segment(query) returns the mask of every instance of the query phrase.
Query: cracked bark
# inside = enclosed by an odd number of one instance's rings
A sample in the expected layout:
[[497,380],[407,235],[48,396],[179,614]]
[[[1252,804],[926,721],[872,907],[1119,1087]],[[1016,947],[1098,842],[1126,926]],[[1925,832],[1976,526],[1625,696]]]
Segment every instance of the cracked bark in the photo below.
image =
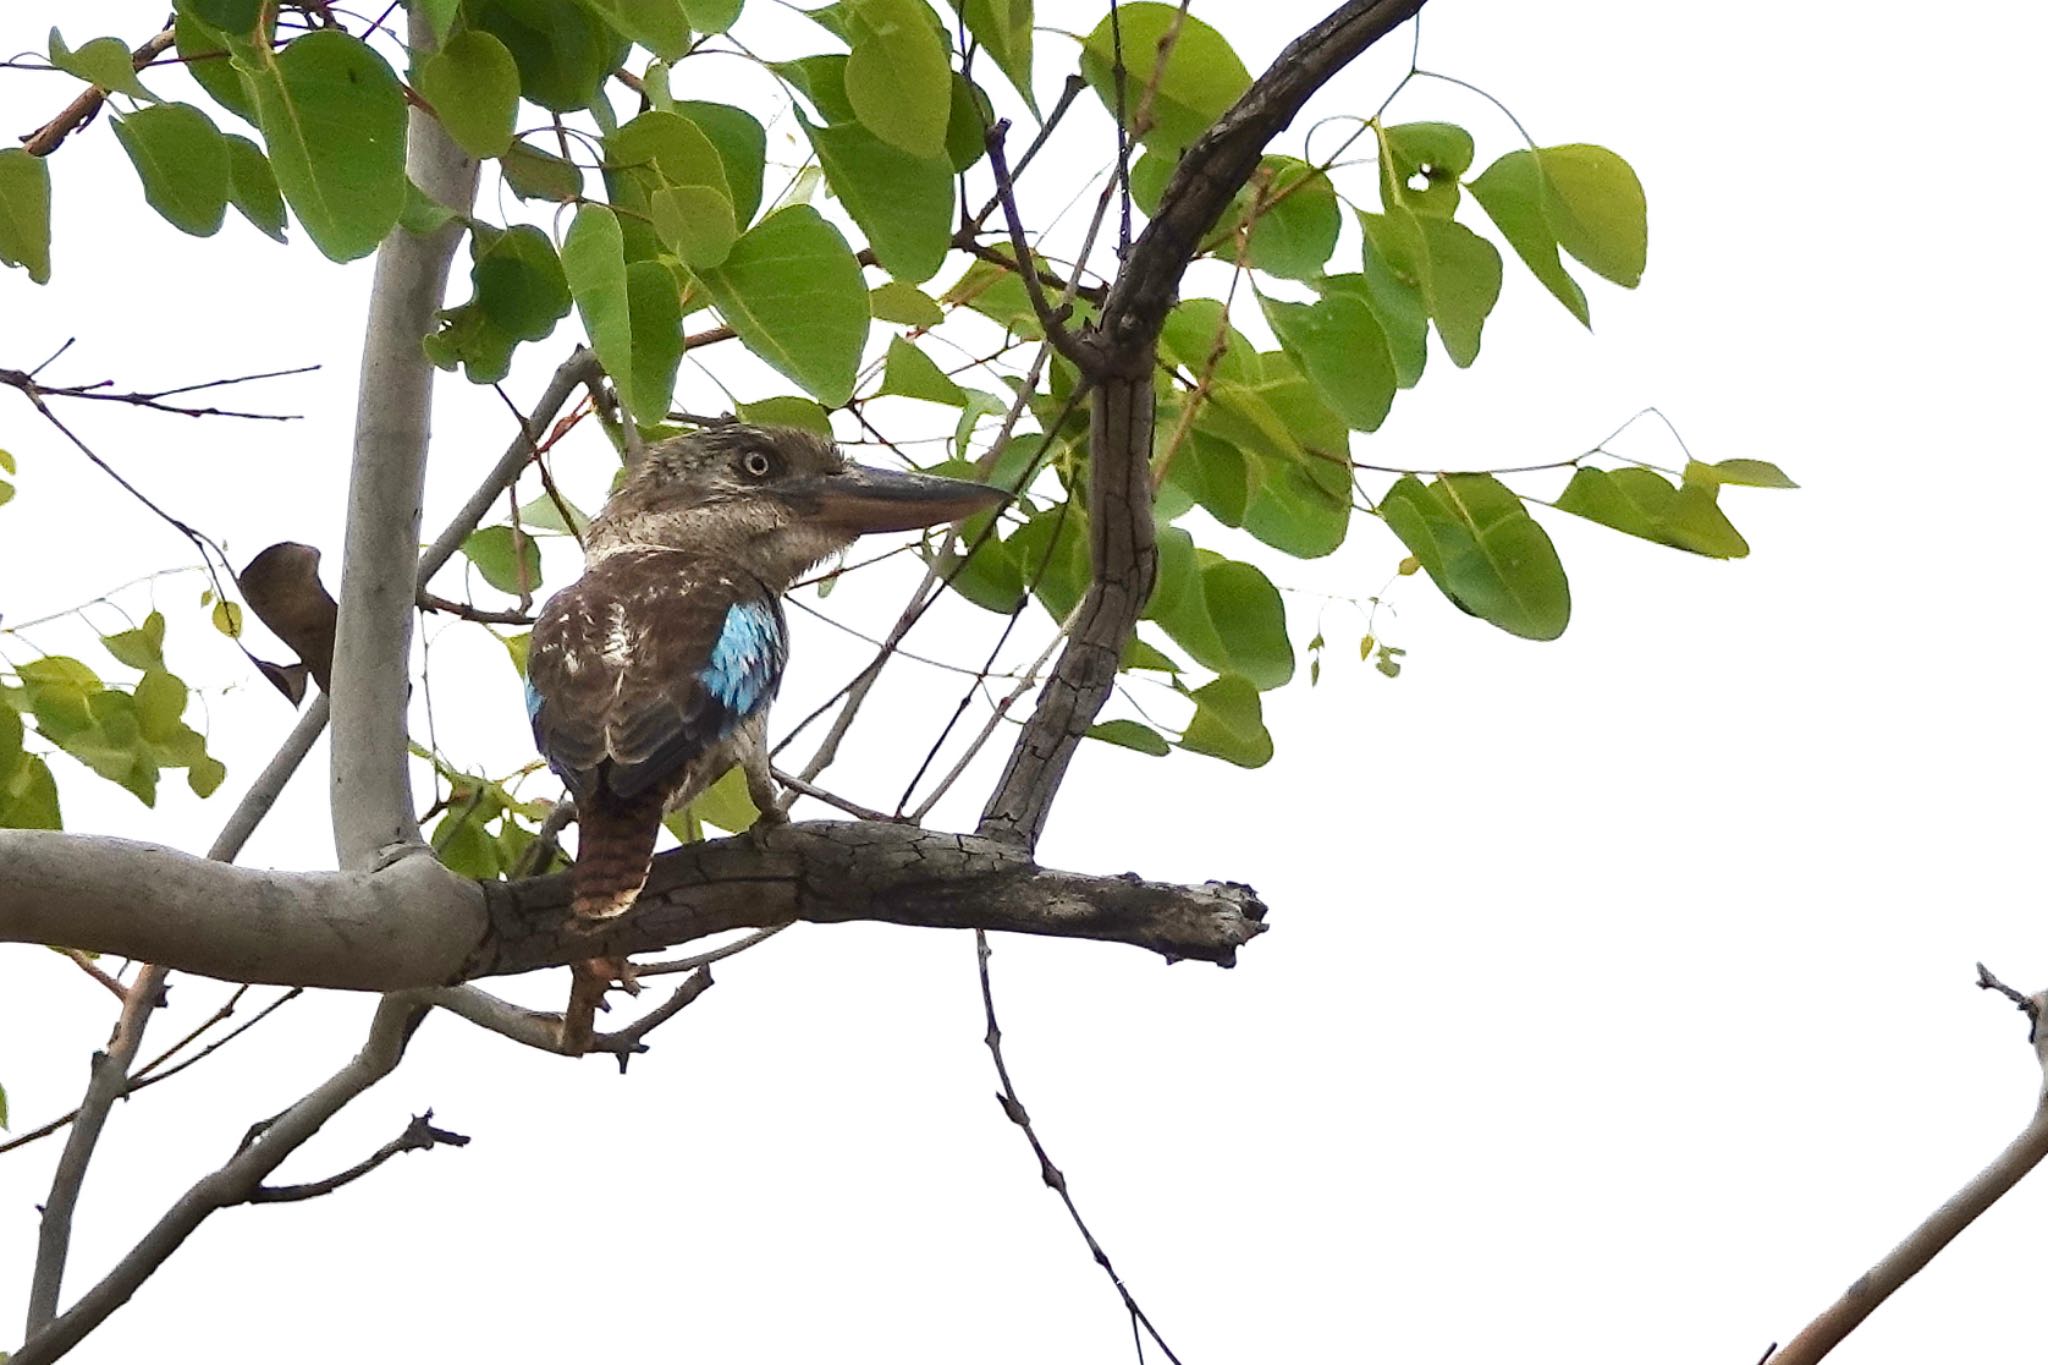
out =
[[1126,876],[1090,876],[1041,868],[1014,842],[868,822],[805,822],[772,832],[761,847],[747,837],[688,846],[660,856],[636,910],[597,936],[575,929],[565,875],[485,885],[460,877],[427,858],[406,858],[378,872],[287,872],[236,868],[153,845],[40,831],[0,831],[0,941],[44,942],[139,957],[180,970],[236,981],[390,992],[564,964],[599,954],[654,951],[740,927],[864,921],[934,928],[978,928],[1127,943],[1168,957],[1232,965],[1236,949],[1264,930],[1265,907],[1249,888],[1224,882],[1185,887]]

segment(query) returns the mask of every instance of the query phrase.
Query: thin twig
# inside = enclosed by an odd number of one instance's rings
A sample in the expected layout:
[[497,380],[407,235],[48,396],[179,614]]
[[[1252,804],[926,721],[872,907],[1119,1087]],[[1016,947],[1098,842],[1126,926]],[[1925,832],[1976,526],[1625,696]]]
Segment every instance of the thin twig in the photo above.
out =
[[[32,156],[45,157],[55,150],[69,134],[90,121],[104,103],[106,92],[99,86],[88,86],[50,121],[22,140],[22,148]],[[174,31],[167,28],[148,39],[130,54],[133,68],[139,71],[171,46],[174,40]]]
[[649,976],[692,971],[737,955],[782,932],[791,926],[784,924],[761,929],[723,946],[683,958],[644,964],[634,964],[633,970],[636,977],[644,978]]
[[771,774],[777,782],[799,794],[813,798],[862,820],[890,821],[895,818],[884,812],[866,807],[816,785],[800,776],[788,773],[778,768],[771,768]]
[[422,609],[447,614],[475,623],[526,626],[532,626],[538,618],[532,614],[512,609],[498,610],[481,608],[469,603],[461,602],[422,590],[418,596],[418,604]]
[[249,420],[288,421],[301,419],[301,415],[265,413],[207,407],[199,408],[162,402],[166,398],[182,394],[317,371],[321,366],[309,365],[284,370],[252,374],[179,386],[152,392],[130,391],[107,391],[108,380],[88,385],[64,386],[43,385],[36,380],[38,372],[0,368],[0,383],[15,388],[32,398],[66,398],[117,403],[155,411],[193,417],[222,417]]
[[996,1015],[988,964],[991,952],[986,931],[977,928],[975,935],[980,984],[986,1023],[985,1042],[991,1053],[1001,1088],[997,1098],[1006,1116],[1023,1131],[1038,1161],[1043,1182],[1059,1195],[1094,1260],[1103,1268],[1134,1321],[1140,1324],[1173,1365],[1182,1363],[1160,1335],[1113,1266],[1105,1250],[1087,1226],[1069,1190],[1065,1175],[1053,1162],[1038,1135],[1010,1077],[1001,1047],[1002,1036]]
[[432,1126],[432,1112],[430,1108],[423,1114],[413,1116],[404,1131],[363,1161],[335,1175],[319,1181],[285,1186],[258,1185],[246,1196],[249,1203],[293,1202],[324,1196],[366,1175],[398,1153],[444,1146],[465,1147],[471,1140],[468,1136]]
[[59,952],[68,958],[87,975],[114,995],[125,1006],[128,996],[128,988],[97,965],[90,955],[76,949],[60,948]]
[[1012,190],[1012,181],[1002,146],[1010,124],[1003,119],[987,131],[985,143],[1013,249],[1019,264],[1018,273],[1036,316],[1049,341],[1066,357],[1085,370],[1088,364],[1086,351],[1064,324],[1071,314],[1071,302],[1055,307],[1047,298],[1040,280],[1035,257],[1028,244]]

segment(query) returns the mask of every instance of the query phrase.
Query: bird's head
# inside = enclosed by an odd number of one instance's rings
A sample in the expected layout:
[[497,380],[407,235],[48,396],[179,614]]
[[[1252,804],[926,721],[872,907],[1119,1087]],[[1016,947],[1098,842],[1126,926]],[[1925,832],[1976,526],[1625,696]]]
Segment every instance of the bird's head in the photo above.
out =
[[867,533],[916,529],[958,520],[996,505],[1005,495],[1003,490],[955,479],[874,468],[850,462],[828,439],[803,429],[733,423],[698,431],[651,445],[590,527],[586,550],[591,559],[623,549],[650,546],[693,550],[737,559],[778,588]]

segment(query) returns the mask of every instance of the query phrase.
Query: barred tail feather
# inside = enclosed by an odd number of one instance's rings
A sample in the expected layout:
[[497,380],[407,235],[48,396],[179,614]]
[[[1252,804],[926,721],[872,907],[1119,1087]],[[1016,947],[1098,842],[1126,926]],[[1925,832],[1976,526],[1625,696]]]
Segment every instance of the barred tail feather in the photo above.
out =
[[601,921],[615,918],[631,908],[645,884],[665,805],[662,791],[656,790],[624,802],[598,789],[579,813],[579,849],[571,874],[573,914],[584,920]]

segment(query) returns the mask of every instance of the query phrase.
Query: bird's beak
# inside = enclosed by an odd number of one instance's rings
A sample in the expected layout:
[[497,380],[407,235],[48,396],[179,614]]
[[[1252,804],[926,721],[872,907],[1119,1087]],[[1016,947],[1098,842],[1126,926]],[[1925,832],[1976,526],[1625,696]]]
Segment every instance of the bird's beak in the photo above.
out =
[[1007,490],[952,478],[849,464],[836,473],[807,476],[783,485],[778,491],[807,521],[857,534],[918,529],[959,520],[994,507],[1008,496]]

